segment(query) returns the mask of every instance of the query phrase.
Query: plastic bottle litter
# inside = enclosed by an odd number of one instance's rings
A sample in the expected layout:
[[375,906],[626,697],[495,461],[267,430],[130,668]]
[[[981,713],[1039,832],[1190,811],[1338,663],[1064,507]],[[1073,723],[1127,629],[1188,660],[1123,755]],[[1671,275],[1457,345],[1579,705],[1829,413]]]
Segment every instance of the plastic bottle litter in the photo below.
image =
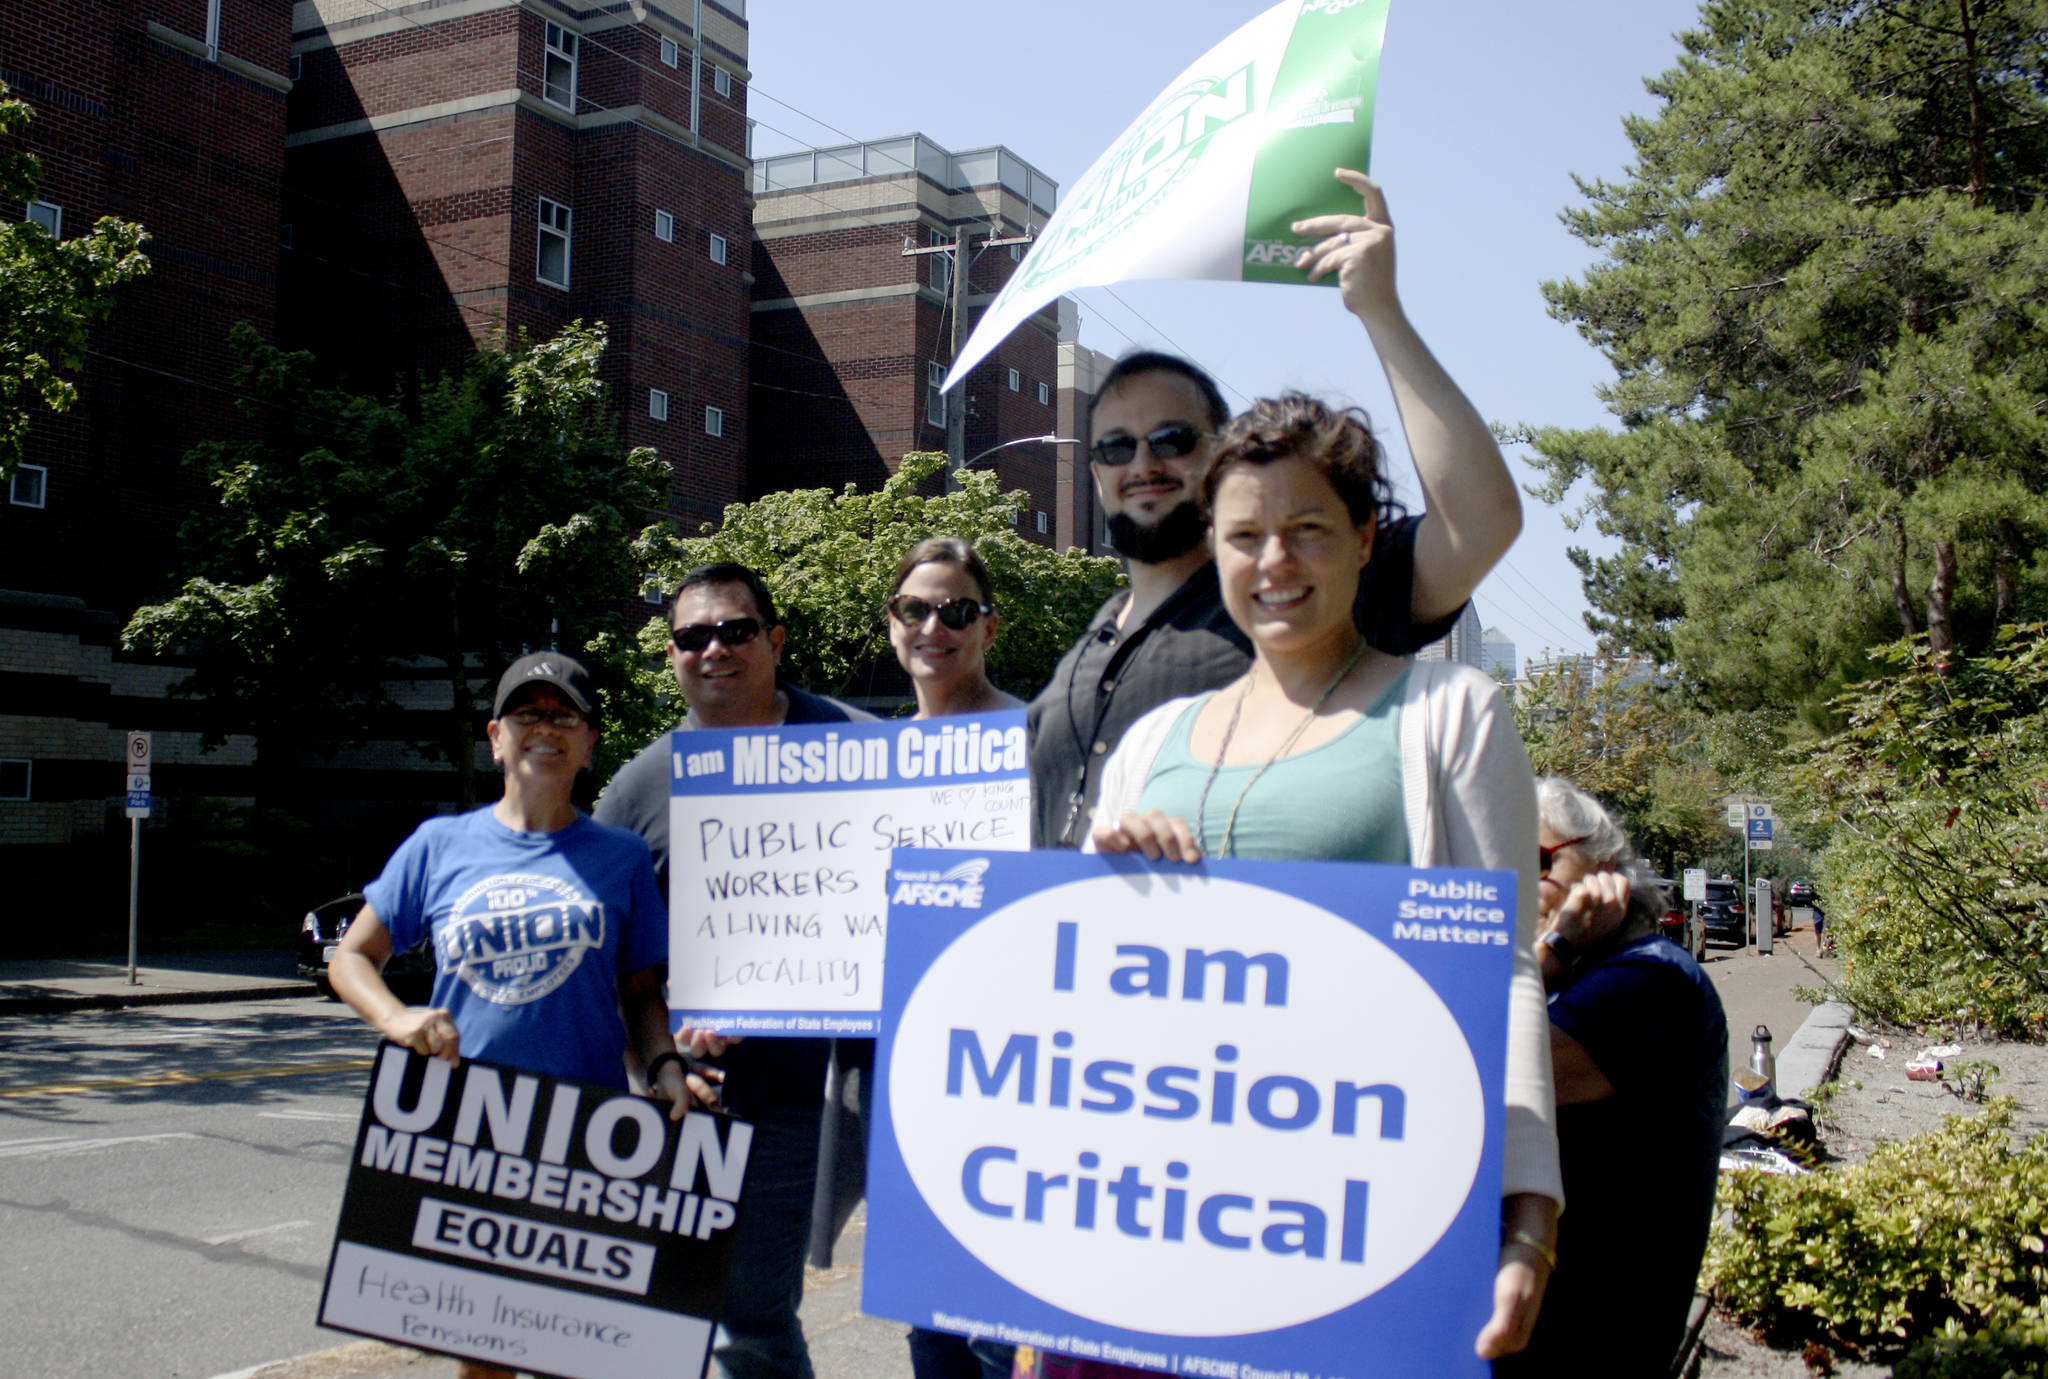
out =
[[1944,1066],[1942,1060],[1935,1058],[1922,1058],[1909,1061],[1905,1066],[1908,1078],[1917,1081],[1938,1081],[1942,1079]]

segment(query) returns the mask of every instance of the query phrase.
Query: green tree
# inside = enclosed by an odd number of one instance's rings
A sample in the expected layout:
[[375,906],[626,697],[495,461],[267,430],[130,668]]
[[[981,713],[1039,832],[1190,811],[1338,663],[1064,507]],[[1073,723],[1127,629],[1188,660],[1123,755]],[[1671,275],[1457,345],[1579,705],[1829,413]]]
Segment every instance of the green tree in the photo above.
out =
[[1662,108],[1626,124],[1636,157],[1625,181],[1580,183],[1588,204],[1565,213],[1568,228],[1603,257],[1582,279],[1545,285],[1552,311],[1604,350],[1618,375],[1602,392],[1622,431],[1543,429],[1531,434],[1552,502],[1582,477],[1592,481],[1584,516],[1623,544],[1611,559],[1577,555],[1604,644],[1673,665],[1710,702],[1739,708],[1780,701],[1817,709],[1834,687],[1868,673],[1866,649],[1924,629],[1935,649],[1983,647],[1998,624],[2038,612],[2048,598],[2048,410],[2048,43],[2048,0],[1707,0],[1676,67],[1648,83]]
[[[136,611],[124,634],[127,645],[187,656],[193,669],[183,691],[237,707],[257,736],[264,765],[288,764],[293,753],[370,740],[410,740],[458,767],[460,800],[473,804],[481,699],[500,665],[527,648],[558,645],[573,652],[619,623],[615,601],[635,584],[634,530],[660,497],[665,469],[648,449],[625,450],[615,442],[599,368],[606,332],[578,322],[541,344],[518,337],[476,354],[461,372],[425,383],[414,397],[381,401],[319,386],[312,355],[271,348],[246,324],[234,330],[242,405],[261,433],[254,441],[202,444],[186,458],[205,472],[220,501],[188,521],[182,535],[188,561],[176,595]],[[390,693],[392,681],[432,679],[454,688],[425,733]]]
[[[896,563],[914,542],[933,535],[955,535],[973,543],[989,567],[1002,623],[988,666],[992,681],[1028,699],[1049,677],[1059,657],[1083,632],[1095,610],[1123,579],[1116,561],[1070,550],[1061,554],[1017,536],[1012,524],[1030,503],[1023,491],[1004,493],[991,472],[965,471],[957,492],[926,496],[918,490],[946,466],[942,453],[912,453],[878,491],[811,489],[777,493],[728,508],[719,526],[682,540],[656,530],[644,534],[640,561],[671,589],[687,569],[711,561],[735,560],[763,573],[775,595],[778,613],[789,629],[783,671],[792,680],[824,693],[847,693],[870,666],[891,657],[884,611]],[[649,621],[638,639],[636,704],[623,707],[624,719],[642,724],[647,737],[670,726],[681,709],[680,691],[662,653],[669,625],[664,618]]]
[[1517,688],[1512,709],[1537,775],[1561,775],[1596,797],[1621,818],[1639,854],[1662,868],[1701,864],[1722,850],[1729,839],[1718,800],[1726,788],[1701,751],[1699,725],[1672,687],[1645,660],[1604,656],[1563,660]]
[[[30,220],[0,222],[0,481],[12,476],[21,461],[32,417],[40,407],[56,412],[67,411],[77,398],[75,385],[61,375],[81,368],[90,325],[111,313],[114,287],[150,270],[141,246],[147,237],[141,226],[104,216],[86,234],[59,241]],[[42,174],[39,159],[27,151],[0,145],[0,201],[35,201]],[[7,97],[7,87],[0,83],[0,139],[13,141],[34,117],[27,103]]]

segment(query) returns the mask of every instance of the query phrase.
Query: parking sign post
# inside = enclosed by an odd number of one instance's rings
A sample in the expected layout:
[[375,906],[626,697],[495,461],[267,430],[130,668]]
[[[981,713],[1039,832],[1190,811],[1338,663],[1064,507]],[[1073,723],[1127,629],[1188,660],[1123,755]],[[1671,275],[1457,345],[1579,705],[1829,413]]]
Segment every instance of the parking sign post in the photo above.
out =
[[137,945],[139,925],[139,860],[142,820],[150,815],[151,788],[152,735],[145,731],[132,731],[127,734],[124,765],[127,779],[126,812],[131,824],[131,868],[129,894],[128,968],[130,985],[138,985],[137,962]]

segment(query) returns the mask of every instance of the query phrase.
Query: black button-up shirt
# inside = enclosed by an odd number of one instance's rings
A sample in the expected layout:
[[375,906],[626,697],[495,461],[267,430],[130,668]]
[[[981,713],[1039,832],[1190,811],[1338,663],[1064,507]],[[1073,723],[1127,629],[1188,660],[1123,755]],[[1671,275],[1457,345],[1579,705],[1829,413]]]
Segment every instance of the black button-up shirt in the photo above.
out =
[[[1214,563],[1206,563],[1140,625],[1119,630],[1115,621],[1131,595],[1120,590],[1099,609],[1086,635],[1061,659],[1049,684],[1028,707],[1035,846],[1077,848],[1082,844],[1106,759],[1135,719],[1171,698],[1218,688],[1243,674],[1253,654],[1249,641],[1224,609]],[[1360,629],[1375,648],[1395,655],[1407,655],[1447,633],[1462,609],[1430,624],[1416,625],[1411,618],[1414,543],[1419,517],[1406,517],[1383,528],[1361,580],[1354,616]]]

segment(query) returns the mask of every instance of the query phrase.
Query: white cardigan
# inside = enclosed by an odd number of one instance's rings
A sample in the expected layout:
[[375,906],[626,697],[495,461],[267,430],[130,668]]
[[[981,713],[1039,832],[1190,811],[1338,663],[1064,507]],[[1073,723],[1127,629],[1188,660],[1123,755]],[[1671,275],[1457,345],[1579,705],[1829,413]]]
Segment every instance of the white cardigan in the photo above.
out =
[[[1510,995],[1509,1043],[1505,1069],[1504,1194],[1535,1193],[1563,1202],[1554,1121],[1554,1102],[1546,998],[1533,946],[1539,911],[1537,813],[1531,766],[1497,683],[1470,666],[1444,662],[1413,662],[1399,718],[1405,816],[1412,864],[1509,870],[1517,875],[1517,935]],[[1137,805],[1156,758],[1180,716],[1197,700],[1186,696],[1162,704],[1133,723],[1106,764],[1093,820],[1097,826],[1113,822]],[[1092,835],[1083,850],[1094,851]]]

